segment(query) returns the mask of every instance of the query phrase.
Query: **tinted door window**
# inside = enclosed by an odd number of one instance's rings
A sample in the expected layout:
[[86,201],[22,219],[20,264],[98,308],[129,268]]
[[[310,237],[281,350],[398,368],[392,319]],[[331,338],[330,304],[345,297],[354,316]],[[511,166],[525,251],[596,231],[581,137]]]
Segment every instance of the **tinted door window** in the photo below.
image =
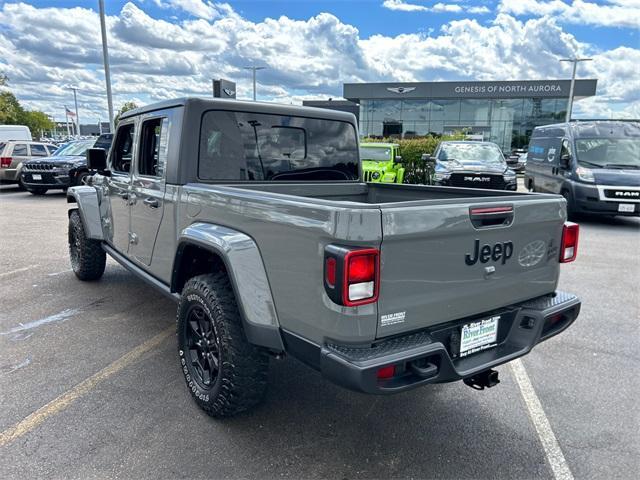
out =
[[15,156],[28,156],[27,145],[25,144],[15,144],[14,146],[12,155]]
[[200,139],[198,177],[203,180],[230,181],[279,181],[358,180],[358,161],[356,132],[351,124],[344,122],[300,117],[221,111],[208,111],[203,118]]
[[141,129],[140,152],[138,166],[138,173],[142,175],[157,177],[162,177],[164,172],[164,167],[166,163],[167,147],[167,132],[168,122],[166,118],[158,118],[143,122]]
[[129,123],[118,128],[117,135],[112,154],[112,164],[113,170],[120,172],[129,173],[133,156],[134,134],[134,123]]
[[44,145],[35,144],[31,144],[31,156],[36,156],[41,157],[49,155]]

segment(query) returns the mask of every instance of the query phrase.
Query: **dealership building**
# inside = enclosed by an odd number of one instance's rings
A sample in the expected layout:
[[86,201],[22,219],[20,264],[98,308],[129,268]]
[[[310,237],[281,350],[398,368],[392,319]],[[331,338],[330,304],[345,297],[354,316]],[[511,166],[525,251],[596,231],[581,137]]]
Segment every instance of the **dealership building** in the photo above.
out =
[[[571,80],[534,80],[530,81],[503,81],[387,83],[354,83],[344,84],[343,97],[357,105],[361,136],[380,137],[408,137],[432,134],[449,134],[462,131],[482,139],[495,142],[505,150],[525,146],[535,126],[564,121],[567,107]],[[597,79],[587,79],[575,81],[574,96],[575,101],[596,94]]]

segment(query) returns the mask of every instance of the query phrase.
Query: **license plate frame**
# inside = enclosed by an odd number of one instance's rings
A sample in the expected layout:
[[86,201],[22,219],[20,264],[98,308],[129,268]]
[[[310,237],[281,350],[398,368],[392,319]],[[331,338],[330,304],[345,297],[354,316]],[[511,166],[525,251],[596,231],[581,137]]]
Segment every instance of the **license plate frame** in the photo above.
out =
[[635,211],[635,204],[631,204],[621,203],[618,206],[618,212],[629,213],[634,213]]
[[32,174],[31,176],[33,181],[42,181],[42,175],[40,174]]
[[462,326],[460,330],[460,347],[459,354],[461,358],[497,346],[498,331],[501,315],[494,315],[494,316],[467,323]]

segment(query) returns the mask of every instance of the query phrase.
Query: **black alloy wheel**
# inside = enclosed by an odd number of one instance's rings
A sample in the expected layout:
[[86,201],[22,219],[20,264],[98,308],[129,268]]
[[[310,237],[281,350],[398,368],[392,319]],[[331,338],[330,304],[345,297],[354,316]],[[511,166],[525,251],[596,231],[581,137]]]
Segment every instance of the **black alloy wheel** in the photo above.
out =
[[187,314],[187,322],[185,322],[188,357],[191,364],[192,370],[202,387],[209,388],[216,383],[221,365],[220,358],[220,342],[214,324],[200,304],[193,304]]

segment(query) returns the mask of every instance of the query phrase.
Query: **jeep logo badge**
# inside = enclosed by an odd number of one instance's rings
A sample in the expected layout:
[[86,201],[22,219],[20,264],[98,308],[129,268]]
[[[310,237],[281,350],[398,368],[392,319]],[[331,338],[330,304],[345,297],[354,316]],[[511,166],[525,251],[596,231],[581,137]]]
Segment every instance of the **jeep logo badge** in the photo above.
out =
[[465,263],[470,266],[474,265],[479,261],[484,264],[492,260],[496,262],[500,261],[504,265],[508,259],[512,257],[513,253],[513,243],[509,241],[492,245],[486,244],[480,247],[480,240],[476,238],[474,245],[474,250],[472,254],[467,253],[465,256]]

